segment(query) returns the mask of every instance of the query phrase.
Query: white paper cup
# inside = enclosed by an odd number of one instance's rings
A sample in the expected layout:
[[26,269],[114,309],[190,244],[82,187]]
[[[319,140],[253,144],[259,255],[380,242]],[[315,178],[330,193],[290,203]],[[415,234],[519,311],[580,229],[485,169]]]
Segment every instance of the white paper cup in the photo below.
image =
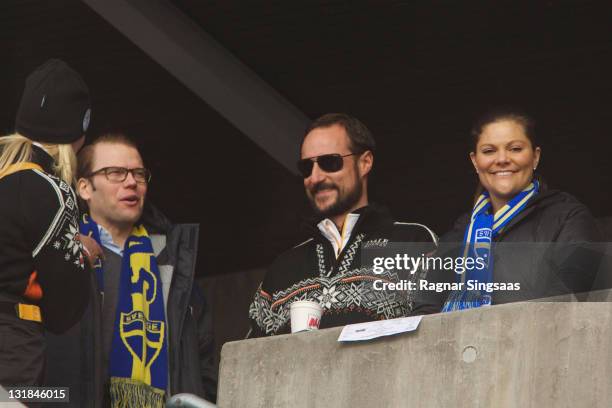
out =
[[295,301],[290,306],[291,332],[295,333],[303,331],[318,330],[323,310],[319,303],[314,301]]

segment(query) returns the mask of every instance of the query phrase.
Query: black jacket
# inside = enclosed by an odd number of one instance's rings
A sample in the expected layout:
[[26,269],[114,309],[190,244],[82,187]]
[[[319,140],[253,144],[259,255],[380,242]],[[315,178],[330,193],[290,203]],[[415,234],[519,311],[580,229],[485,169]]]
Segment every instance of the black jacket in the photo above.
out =
[[[169,354],[170,394],[192,393],[212,401],[216,400],[216,376],[212,330],[212,314],[194,280],[196,256],[198,245],[198,226],[191,224],[173,224],[152,206],[146,205],[143,222],[156,248],[156,236],[165,236],[165,246],[157,257],[159,268],[173,268],[172,281],[167,303],[167,318],[169,330]],[[83,321],[66,335],[52,337],[49,341],[49,354],[55,354],[48,367],[48,384],[55,386],[71,386],[70,406],[81,407],[100,407],[108,399],[107,374],[103,368],[109,366],[102,361],[105,337],[101,329],[101,299],[96,287],[91,287],[95,295]]]
[[411,247],[412,252],[428,252],[435,249],[437,238],[433,232],[423,225],[394,222],[387,210],[374,204],[356,211],[360,216],[344,249],[336,259],[332,245],[321,233],[314,222],[307,226],[312,238],[279,256],[270,266],[249,310],[252,337],[286,333],[290,332],[289,306],[292,302],[298,300],[311,300],[319,302],[325,310],[320,323],[320,329],[374,320],[402,317],[410,314],[413,306],[410,294],[406,291],[385,291],[373,290],[373,281],[382,278],[391,281],[400,281],[397,273],[374,274],[370,262],[362,262],[365,248],[390,247],[392,243],[421,243],[418,249]]
[[[493,262],[493,281],[500,283],[520,283],[520,291],[496,291],[492,293],[493,304],[497,304],[542,298],[571,293],[578,293],[590,290],[601,260],[600,233],[595,220],[586,207],[571,195],[553,189],[538,193],[527,205],[495,238],[492,246]],[[469,221],[470,212],[458,218],[452,230],[442,236],[439,251],[436,255],[456,257],[461,255],[465,231]],[[419,293],[419,307],[428,312],[439,311],[449,292],[437,293],[430,291]],[[439,282],[457,282],[457,277],[454,272],[447,270],[436,270],[428,272],[428,280]]]

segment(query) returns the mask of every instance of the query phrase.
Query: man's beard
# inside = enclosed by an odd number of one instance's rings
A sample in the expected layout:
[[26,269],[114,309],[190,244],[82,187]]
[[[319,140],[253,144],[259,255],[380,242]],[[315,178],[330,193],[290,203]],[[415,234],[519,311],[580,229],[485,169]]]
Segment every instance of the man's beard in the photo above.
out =
[[[353,187],[343,195],[340,192],[337,186],[331,183],[320,183],[311,190],[308,196],[311,205],[318,217],[327,218],[341,215],[346,213],[351,210],[361,197],[362,193],[362,185],[357,179]],[[316,203],[315,196],[318,191],[331,188],[337,190],[337,197],[335,202],[323,209],[319,208]]]

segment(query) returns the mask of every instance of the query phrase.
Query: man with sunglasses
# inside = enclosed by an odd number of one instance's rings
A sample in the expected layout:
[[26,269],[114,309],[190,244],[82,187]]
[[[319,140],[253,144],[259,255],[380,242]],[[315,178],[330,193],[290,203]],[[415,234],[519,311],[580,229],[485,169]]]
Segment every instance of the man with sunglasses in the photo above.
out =
[[[90,236],[102,245],[104,254],[96,266],[92,280],[96,287],[89,313],[83,320],[74,347],[80,349],[81,356],[91,356],[78,363],[78,359],[62,363],[63,368],[58,376],[58,384],[66,384],[66,373],[74,373],[76,385],[71,388],[71,402],[76,406],[153,406],[161,406],[170,395],[183,392],[192,393],[214,401],[216,397],[216,377],[213,361],[213,350],[210,314],[194,279],[198,231],[197,225],[189,224],[174,225],[145,200],[151,177],[134,142],[120,134],[108,134],[97,139],[79,152],[77,191],[87,208],[80,226],[81,234]],[[56,343],[67,345],[66,338]]]
[[357,119],[345,114],[327,114],[313,121],[303,137],[298,168],[303,178],[306,195],[316,215],[314,220],[308,227],[311,238],[278,257],[269,268],[249,310],[249,315],[252,320],[252,336],[273,335],[290,332],[290,306],[293,301],[308,300],[317,302],[324,308],[320,328],[331,327],[374,320],[402,317],[410,314],[414,304],[414,297],[407,291],[377,290],[373,282],[377,280],[400,281],[399,274],[392,272],[377,275],[368,261],[361,262],[364,248],[384,248],[394,243],[418,243],[418,252],[413,245],[414,257],[433,251],[437,243],[437,236],[425,225],[394,222],[385,208],[368,202],[368,180],[374,164],[375,141],[367,127]]

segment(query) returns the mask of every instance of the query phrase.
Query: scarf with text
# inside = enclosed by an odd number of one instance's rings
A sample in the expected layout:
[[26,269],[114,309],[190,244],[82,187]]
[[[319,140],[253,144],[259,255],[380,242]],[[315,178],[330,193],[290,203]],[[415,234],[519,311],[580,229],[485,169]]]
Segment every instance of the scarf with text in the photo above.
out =
[[[470,281],[487,284],[493,282],[493,260],[491,247],[493,240],[515,216],[519,214],[525,207],[530,199],[539,192],[539,184],[535,180],[492,215],[491,211],[492,207],[489,194],[486,190],[480,195],[474,206],[469,224],[465,230],[463,256],[464,260],[471,258],[475,261],[468,263],[464,262],[465,272],[457,274],[458,283],[462,283],[461,290],[452,291],[444,305],[442,311],[447,312],[491,305],[492,301],[490,293],[480,290],[467,290],[466,282]],[[481,258],[483,262],[477,263],[476,258]],[[484,266],[480,269],[475,265]]]
[[[168,361],[166,337],[167,328],[164,308],[161,278],[151,241],[144,225],[135,226],[125,243],[123,252],[116,317],[111,349],[109,372],[110,376],[111,407],[163,407],[168,381]],[[98,226],[88,215],[84,213],[80,226],[80,232],[93,238],[101,245]],[[98,261],[95,267],[96,279],[102,292],[104,287],[102,262]]]

